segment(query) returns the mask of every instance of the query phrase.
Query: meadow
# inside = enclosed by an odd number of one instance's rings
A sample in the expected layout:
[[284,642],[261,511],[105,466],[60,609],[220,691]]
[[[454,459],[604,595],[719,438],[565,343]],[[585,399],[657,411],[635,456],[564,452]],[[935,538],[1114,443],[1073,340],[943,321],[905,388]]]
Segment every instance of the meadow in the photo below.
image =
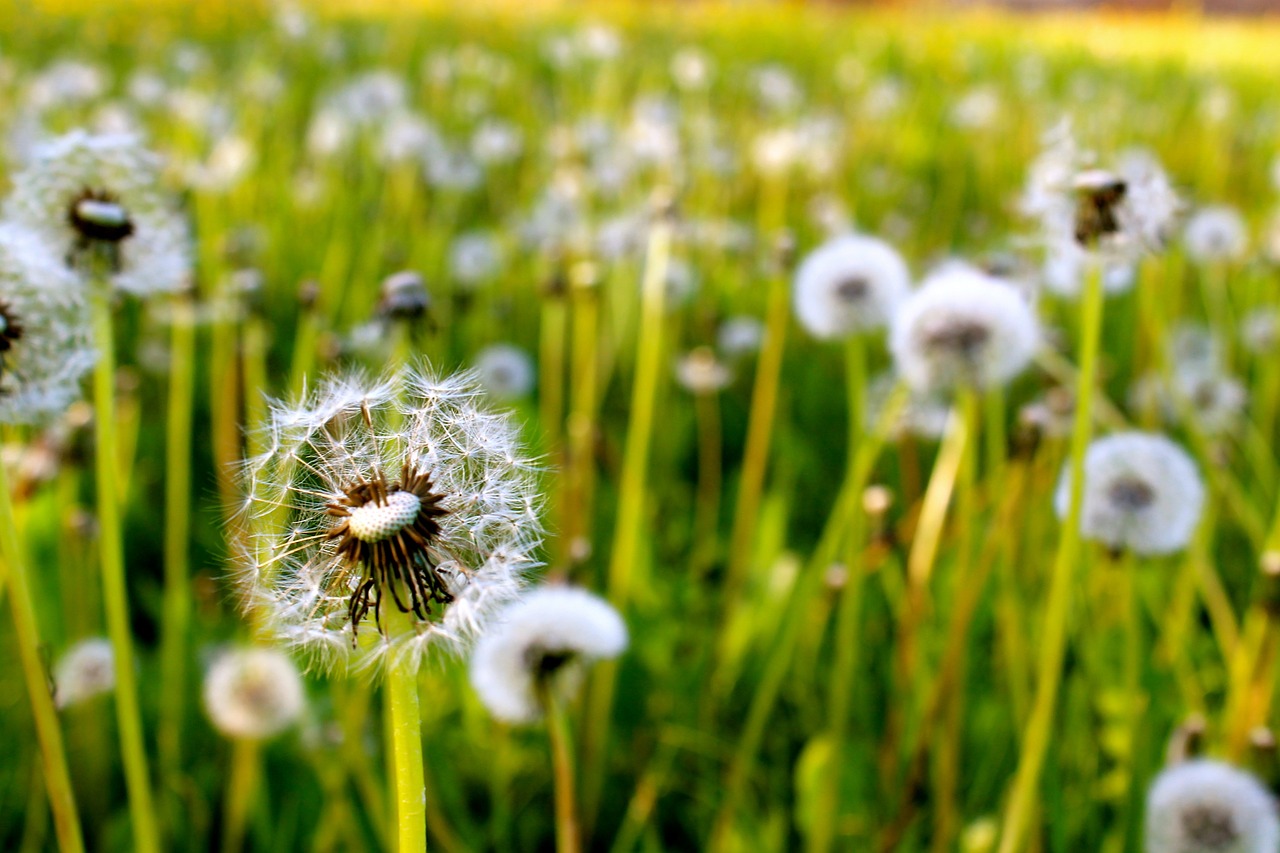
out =
[[[79,236],[37,260],[49,278],[22,279],[13,260],[41,242],[0,228],[0,421],[5,422],[0,512],[0,847],[7,850],[502,851],[859,851],[1277,853],[1277,667],[1280,662],[1280,116],[1275,23],[752,7],[328,4],[285,6],[49,2],[0,10],[0,186],[5,220],[30,218],[61,174],[56,152],[127,136],[155,155],[120,180],[53,203],[43,225]],[[517,654],[531,707],[495,711],[471,653],[513,613],[474,597],[496,570],[493,601],[571,585],[599,595],[563,618],[599,614],[596,652],[542,640]],[[413,503],[424,537],[442,536],[412,576],[359,512],[379,505],[377,464],[336,485],[348,457],[382,459],[392,480],[410,454],[390,497]],[[1162,769],[1204,768],[1247,771],[1165,802],[1151,790]],[[1137,432],[1163,443],[1114,445],[1126,478],[1097,497],[1091,443]],[[243,684],[217,666],[248,646],[286,652]],[[56,309],[79,324],[39,363],[37,313]],[[472,503],[409,492],[420,436],[422,477],[476,489]],[[342,569],[321,596],[291,555],[304,548]],[[38,416],[22,410],[40,370],[59,375]],[[820,270],[813,252],[833,246],[851,256],[856,274]],[[966,293],[932,316],[918,297],[930,288]],[[431,606],[392,606],[426,577]],[[380,559],[405,575],[356,587]],[[160,258],[149,274],[134,252],[155,234]],[[275,565],[302,578],[281,588]]]

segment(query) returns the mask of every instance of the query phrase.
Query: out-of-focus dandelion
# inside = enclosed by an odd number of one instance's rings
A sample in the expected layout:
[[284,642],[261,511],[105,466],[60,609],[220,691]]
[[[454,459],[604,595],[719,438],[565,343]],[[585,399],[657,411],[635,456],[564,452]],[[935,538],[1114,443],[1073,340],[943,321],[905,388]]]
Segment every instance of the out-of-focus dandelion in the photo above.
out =
[[1026,368],[1040,341],[1040,326],[1030,305],[1013,287],[970,268],[956,266],[932,275],[903,304],[892,320],[890,347],[901,376],[918,392],[934,392],[964,386],[981,389],[1006,383]]
[[1223,205],[1202,207],[1187,222],[1184,232],[1184,239],[1188,254],[1196,260],[1207,263],[1239,260],[1248,249],[1248,233],[1246,224],[1238,211],[1231,207]]
[[739,358],[759,350],[764,340],[764,324],[758,318],[747,316],[728,317],[720,326],[717,336],[717,343],[722,353],[728,358]]
[[305,708],[305,693],[301,677],[295,664],[282,652],[264,648],[240,648],[223,651],[213,662],[206,673],[203,688],[204,707],[215,728],[227,737],[254,740],[262,740],[278,734],[296,722]]
[[4,207],[5,216],[38,232],[70,266],[93,277],[102,277],[115,289],[139,295],[177,291],[187,284],[191,263],[189,237],[184,218],[173,209],[159,187],[159,160],[131,136],[115,135],[93,136],[78,130],[39,146],[31,162],[13,178],[13,190]]
[[1145,848],[1148,853],[1272,853],[1280,848],[1280,820],[1273,795],[1251,774],[1223,762],[1200,759],[1175,765],[1164,770],[1156,778],[1148,791],[1145,828]]
[[110,691],[115,687],[115,659],[110,641],[104,638],[92,638],[79,642],[70,648],[58,661],[54,671],[55,697],[58,708],[66,708]]
[[794,282],[793,301],[797,318],[814,336],[823,339],[834,339],[887,325],[909,292],[910,274],[900,255],[888,244],[872,236],[848,235],[831,240],[809,254],[799,266]]
[[525,350],[510,344],[495,344],[481,350],[476,356],[474,364],[478,379],[482,387],[497,399],[510,400],[524,398],[532,392],[536,377],[536,372],[532,359]]
[[[1083,538],[1100,542],[1114,549],[1128,549],[1140,556],[1169,554],[1184,549],[1194,533],[1204,502],[1205,490],[1194,461],[1181,447],[1161,435],[1131,431],[1098,438],[1090,444],[1084,462],[1083,498],[1080,524]],[[1069,472],[1066,468],[1060,481],[1055,500],[1055,507],[1060,517],[1066,517],[1071,488]]]
[[713,394],[725,388],[732,380],[732,371],[716,357],[715,351],[708,347],[699,347],[682,356],[676,363],[676,377],[681,386],[691,393],[698,395]]

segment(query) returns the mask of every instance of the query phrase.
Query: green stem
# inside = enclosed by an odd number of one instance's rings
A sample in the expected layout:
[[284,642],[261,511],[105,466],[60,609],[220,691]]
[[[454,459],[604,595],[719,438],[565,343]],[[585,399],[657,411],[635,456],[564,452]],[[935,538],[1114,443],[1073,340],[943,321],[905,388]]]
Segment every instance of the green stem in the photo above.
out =
[[556,853],[578,853],[582,848],[581,833],[576,810],[575,773],[568,719],[562,704],[547,685],[543,684],[539,690],[539,697],[545,713],[552,756],[555,794]]
[[240,738],[233,741],[231,767],[227,779],[226,798],[223,819],[222,853],[234,853],[242,849],[248,816],[256,791],[260,768],[261,747],[258,741]]
[[1039,677],[1032,713],[1023,737],[1022,750],[1002,831],[999,853],[1014,853],[1023,847],[1037,803],[1037,790],[1052,732],[1066,649],[1067,625],[1079,543],[1085,456],[1092,433],[1092,405],[1103,314],[1103,295],[1100,269],[1095,264],[1087,277],[1082,309],[1080,359],[1076,390],[1076,406],[1070,457],[1070,496],[1067,515],[1063,522],[1052,571],[1051,582],[1040,644]]
[[159,733],[159,747],[170,789],[176,791],[178,770],[181,766],[181,736],[185,691],[186,640],[189,627],[192,600],[188,555],[191,508],[191,471],[195,333],[190,300],[179,296],[173,303],[174,314],[171,335],[170,384],[167,419],[164,544],[165,567],[161,658],[162,662],[163,705]]
[[[845,583],[839,598],[834,636],[834,663],[828,700],[828,725],[830,729],[830,757],[808,847],[811,853],[825,853],[831,847],[842,812],[841,791],[846,765],[844,750],[849,733],[851,697],[857,663],[857,635],[864,569],[861,558],[864,534],[864,513],[858,502],[861,496],[855,495],[855,504],[847,519],[845,558]],[[864,339],[856,335],[847,344],[848,442],[846,479],[852,483],[857,450],[861,444],[867,369]]]
[[[389,704],[396,797],[395,813],[398,831],[398,853],[425,853],[427,847],[425,785],[418,686],[416,673],[403,666],[393,666],[387,674],[386,690]],[[387,608],[389,624],[399,622],[402,630],[413,630],[405,614],[399,614],[395,608]]]
[[28,580],[26,563],[18,538],[7,468],[0,463],[0,550],[6,571],[2,577],[8,586],[8,595],[26,688],[30,699],[42,761],[43,774],[60,850],[64,853],[81,853],[84,849],[76,803],[69,776],[60,725],[46,678],[36,615]]
[[115,700],[135,847],[141,853],[157,853],[160,849],[138,697],[128,606],[120,503],[114,396],[115,366],[110,291],[99,284],[91,298],[95,341],[100,353],[94,371],[96,461],[96,487],[105,609],[109,635],[116,664]]

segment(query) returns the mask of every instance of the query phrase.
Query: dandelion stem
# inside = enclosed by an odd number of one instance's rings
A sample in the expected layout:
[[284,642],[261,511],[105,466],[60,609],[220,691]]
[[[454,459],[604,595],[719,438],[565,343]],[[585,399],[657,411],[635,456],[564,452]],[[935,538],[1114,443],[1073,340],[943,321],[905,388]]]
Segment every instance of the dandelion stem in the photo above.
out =
[[99,354],[94,371],[96,463],[96,487],[105,608],[109,635],[116,663],[116,681],[115,696],[119,731],[136,851],[154,853],[160,849],[139,704],[127,596],[120,502],[114,389],[115,367],[110,289],[99,283],[91,298],[95,341]]
[[26,563],[18,537],[7,468],[0,463],[0,554],[3,558],[8,595],[24,678],[31,704],[37,738],[41,752],[43,774],[60,850],[64,853],[80,853],[84,850],[78,813],[64,751],[62,733],[42,661],[38,624],[28,579]]
[[1080,538],[1080,523],[1084,473],[1084,459],[1092,431],[1092,408],[1103,312],[1102,270],[1094,264],[1086,277],[1081,319],[1079,369],[1077,377],[1075,417],[1070,450],[1070,494],[1067,515],[1063,522],[1054,562],[1040,645],[1039,678],[1031,715],[1024,733],[1021,756],[1002,830],[999,853],[1013,853],[1022,849],[1036,808],[1037,790],[1052,732],[1066,649],[1067,623]]
[[258,741],[238,737],[233,744],[230,770],[228,774],[223,817],[223,835],[221,849],[224,853],[233,853],[242,849],[246,826],[251,804],[256,793],[261,764],[261,747]]
[[159,749],[170,790],[176,790],[176,775],[181,765],[181,741],[185,688],[186,639],[190,620],[189,542],[191,505],[192,410],[194,395],[194,356],[195,334],[190,297],[178,296],[173,303],[169,400],[167,416],[164,551],[165,566],[164,609],[161,656],[162,660],[163,705],[159,731]]
[[[398,853],[423,853],[427,850],[425,783],[421,733],[421,722],[417,675],[405,665],[394,665],[388,668],[386,687],[390,716],[396,796],[395,814],[398,831]],[[399,613],[395,607],[388,607],[387,620],[391,631],[413,631],[410,615]]]
[[[845,556],[845,583],[839,598],[834,635],[834,663],[827,707],[830,736],[830,759],[808,847],[812,853],[824,853],[831,847],[842,813],[841,789],[847,763],[844,751],[850,728],[849,714],[857,660],[857,637],[864,571],[862,556],[864,532],[864,514],[859,495],[855,494],[852,510],[847,517]],[[866,360],[865,343],[861,336],[855,335],[847,344],[848,443],[846,480],[853,483],[858,449],[862,442],[862,425],[865,412]]]
[[582,847],[580,828],[576,810],[575,771],[569,726],[564,706],[544,682],[539,689],[539,697],[545,713],[552,756],[554,774],[556,845],[557,853],[579,853]]

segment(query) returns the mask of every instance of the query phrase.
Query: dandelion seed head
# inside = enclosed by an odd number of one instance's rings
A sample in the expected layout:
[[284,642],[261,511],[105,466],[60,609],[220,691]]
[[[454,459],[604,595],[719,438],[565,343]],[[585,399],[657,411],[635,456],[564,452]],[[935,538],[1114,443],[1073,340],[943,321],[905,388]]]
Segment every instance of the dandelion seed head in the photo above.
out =
[[616,610],[601,598],[583,589],[550,585],[531,591],[505,609],[495,627],[478,642],[471,660],[471,683],[485,706],[498,719],[513,723],[531,723],[542,715],[537,693],[540,679],[550,689],[566,692],[573,691],[585,665],[593,661],[617,657],[625,650],[628,640],[626,626]]
[[[1205,493],[1201,477],[1193,460],[1181,447],[1163,436],[1130,430],[1093,440],[1084,459],[1084,480],[1080,523],[1082,536],[1115,549],[1128,549],[1139,555],[1164,555],[1186,548],[1200,519]],[[1067,516],[1071,489],[1069,464],[1060,479],[1054,503],[1060,519]]]
[[475,367],[479,381],[484,388],[497,399],[512,400],[526,397],[532,392],[536,379],[536,371],[532,359],[525,350],[510,344],[496,344],[485,348],[478,353],[475,360]]
[[829,241],[809,254],[797,269],[793,293],[793,302],[797,317],[809,332],[819,339],[834,339],[887,325],[907,295],[910,285],[909,271],[901,257],[890,245],[874,237],[847,235]]
[[205,710],[216,729],[228,737],[258,740],[269,738],[283,731],[297,721],[305,709],[305,694],[302,679],[297,668],[287,655],[273,649],[257,648],[241,648],[222,652],[214,661],[205,676],[203,691]]
[[55,666],[54,675],[56,705],[60,708],[70,707],[93,697],[113,690],[115,685],[115,665],[113,649],[108,639],[102,638],[91,638],[77,643],[64,653]]
[[1041,338],[1040,327],[1032,307],[1013,287],[971,268],[952,266],[929,277],[918,291],[913,292],[893,317],[889,345],[901,377],[917,392],[936,392],[962,385],[985,388],[1006,383],[1027,367]]
[[1225,205],[1203,207],[1190,217],[1184,229],[1184,240],[1187,251],[1192,258],[1202,262],[1232,261],[1241,259],[1248,250],[1248,230],[1243,218],[1237,210]]
[[1145,845],[1146,853],[1271,853],[1280,848],[1280,820],[1273,795],[1253,775],[1222,762],[1200,759],[1179,764],[1166,769],[1157,776],[1147,794]]

